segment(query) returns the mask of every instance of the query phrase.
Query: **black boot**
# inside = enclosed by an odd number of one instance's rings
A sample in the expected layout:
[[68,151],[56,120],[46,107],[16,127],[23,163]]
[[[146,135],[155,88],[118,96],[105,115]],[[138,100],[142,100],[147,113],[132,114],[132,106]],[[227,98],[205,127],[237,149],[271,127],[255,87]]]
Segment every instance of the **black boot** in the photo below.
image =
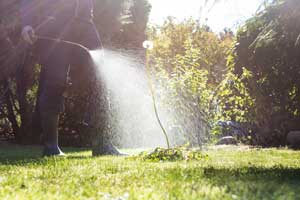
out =
[[92,152],[93,156],[112,155],[119,156],[124,155],[122,154],[121,154],[113,144],[110,143],[112,142],[107,141],[107,142],[101,145],[96,145],[93,147],[93,151]]
[[59,113],[52,112],[42,113],[42,125],[43,131],[45,138],[45,143],[44,147],[43,156],[63,156],[65,155],[60,149],[58,145],[58,127],[59,117]]
[[51,146],[45,145],[43,153],[43,156],[47,157],[48,156],[65,156],[65,155],[57,145],[53,146]]

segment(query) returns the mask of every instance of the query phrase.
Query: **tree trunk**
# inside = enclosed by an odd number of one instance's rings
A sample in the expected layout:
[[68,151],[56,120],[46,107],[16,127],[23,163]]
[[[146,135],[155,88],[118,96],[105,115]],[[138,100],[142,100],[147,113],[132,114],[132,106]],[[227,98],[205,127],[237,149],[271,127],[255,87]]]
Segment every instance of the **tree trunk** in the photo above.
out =
[[10,121],[13,131],[15,134],[15,138],[17,142],[20,142],[21,140],[20,130],[15,113],[13,103],[12,93],[9,87],[9,84],[7,80],[5,80],[3,84],[5,89],[6,87],[7,89],[7,91],[5,95],[5,103],[7,108],[7,112],[8,120]]
[[21,118],[20,133],[22,134],[22,138],[20,142],[24,144],[38,144],[39,142],[38,137],[34,133],[33,131],[36,124],[33,119],[34,115],[34,104],[35,98],[29,97],[27,92],[31,89],[35,82],[35,63],[33,57],[28,54],[27,55],[23,55],[23,59],[21,63],[20,62],[20,67],[18,72],[16,75],[17,91],[17,95],[19,103],[20,109],[20,120]]

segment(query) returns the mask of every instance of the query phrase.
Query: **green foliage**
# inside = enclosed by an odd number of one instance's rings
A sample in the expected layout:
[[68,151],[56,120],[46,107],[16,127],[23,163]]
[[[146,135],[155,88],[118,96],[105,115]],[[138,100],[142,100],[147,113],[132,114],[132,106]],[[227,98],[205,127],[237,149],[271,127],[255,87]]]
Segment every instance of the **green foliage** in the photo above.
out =
[[149,55],[154,77],[156,80],[156,92],[162,103],[162,107],[168,110],[168,112],[174,113],[174,119],[170,119],[167,123],[169,127],[180,126],[180,132],[186,136],[186,140],[193,145],[201,145],[207,135],[210,125],[212,124],[216,107],[212,102],[215,90],[221,81],[226,70],[226,56],[232,41],[232,36],[229,32],[221,37],[217,34],[210,31],[208,27],[202,26],[196,21],[190,19],[180,23],[176,23],[174,19],[170,17],[165,22],[163,26],[159,28],[159,32],[155,31],[157,28],[150,29],[149,37],[154,41],[154,48]]
[[255,124],[256,138],[258,144],[267,145],[285,145],[285,135],[291,130],[300,128],[285,126],[286,122],[300,119],[300,108],[299,99],[300,93],[299,86],[300,84],[298,76],[300,72],[299,47],[297,43],[300,31],[299,21],[300,13],[300,9],[298,1],[294,0],[282,0],[280,1],[275,1],[264,10],[252,18],[238,31],[236,45],[229,58],[228,66],[230,70],[219,91],[218,102],[222,111],[222,116],[228,120],[247,122]]
[[140,155],[134,157],[134,159],[146,161],[158,162],[161,161],[190,161],[195,160],[199,161],[203,160],[208,159],[208,156],[203,153],[202,151],[193,149],[189,149],[184,147],[180,147],[178,148],[167,149],[161,148],[157,148],[153,151],[149,152],[143,152],[139,154]]

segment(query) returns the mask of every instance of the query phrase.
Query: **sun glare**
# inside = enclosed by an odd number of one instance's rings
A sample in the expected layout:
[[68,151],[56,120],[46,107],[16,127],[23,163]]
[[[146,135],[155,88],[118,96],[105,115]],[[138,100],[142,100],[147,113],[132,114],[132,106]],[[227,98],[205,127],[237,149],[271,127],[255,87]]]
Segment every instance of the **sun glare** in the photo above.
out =
[[220,31],[226,27],[236,29],[237,25],[244,21],[255,13],[259,6],[262,0],[252,0],[248,1],[234,0],[220,0],[217,4],[209,3],[205,4],[205,0],[187,0],[183,1],[175,0],[163,0],[165,1],[157,0],[149,0],[152,5],[152,10],[150,20],[153,23],[160,24],[169,16],[173,16],[180,20],[191,17],[198,19],[202,21],[202,23],[206,23],[215,31]]

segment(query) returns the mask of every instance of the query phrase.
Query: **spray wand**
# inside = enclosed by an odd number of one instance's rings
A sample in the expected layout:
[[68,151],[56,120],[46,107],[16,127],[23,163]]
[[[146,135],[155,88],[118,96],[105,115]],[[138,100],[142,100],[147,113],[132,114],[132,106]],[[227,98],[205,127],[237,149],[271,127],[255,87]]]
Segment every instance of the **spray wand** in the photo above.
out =
[[49,37],[45,36],[35,35],[35,37],[34,35],[35,39],[40,40],[44,40],[53,42],[62,43],[73,46],[80,48],[84,50],[89,53],[90,50],[86,47],[78,43],[73,42],[69,41],[56,38]]
[[[150,67],[149,62],[148,55],[146,55],[146,72],[149,86],[152,99],[153,106],[156,118],[161,129],[165,137],[167,144],[169,150],[170,146],[170,145],[168,137],[166,130],[163,125],[161,121],[158,113],[157,104],[155,96],[153,84],[151,76]],[[151,50],[153,47],[153,42],[149,41],[145,41],[143,44],[143,47],[148,50]]]

